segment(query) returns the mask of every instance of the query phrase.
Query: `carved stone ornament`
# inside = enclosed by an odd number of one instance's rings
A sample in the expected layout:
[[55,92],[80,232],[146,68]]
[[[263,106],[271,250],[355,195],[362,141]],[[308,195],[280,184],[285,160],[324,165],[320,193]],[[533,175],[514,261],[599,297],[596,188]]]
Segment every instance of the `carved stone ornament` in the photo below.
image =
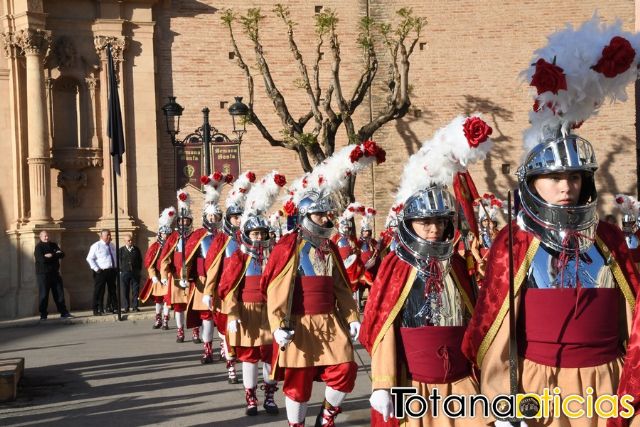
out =
[[73,42],[69,37],[61,36],[54,40],[51,50],[52,50],[52,54],[50,58],[50,63],[52,67],[57,67],[61,69],[69,69],[75,66],[77,59],[77,51]]
[[111,44],[113,58],[116,63],[123,62],[123,53],[126,48],[127,44],[127,39],[124,37],[106,36],[98,35],[94,37],[94,44],[96,51],[98,55],[101,59],[106,59],[106,48],[108,44]]
[[79,194],[80,189],[87,186],[87,175],[83,170],[90,167],[103,167],[102,150],[98,148],[72,147],[66,148],[54,149],[52,153],[52,167],[60,171],[57,178],[57,185],[64,190],[72,207],[80,207],[81,201]]
[[48,48],[51,40],[51,32],[47,30],[33,29],[19,30],[15,35],[16,42],[24,52],[27,55],[42,55],[46,54]]
[[13,56],[12,54],[14,49],[17,45],[15,40],[14,33],[10,32],[5,32],[0,34],[0,36],[2,39],[5,56],[8,58]]
[[60,171],[57,178],[57,186],[64,190],[68,197],[70,205],[74,208],[76,208],[80,206],[81,201],[79,197],[79,190],[82,188],[87,186],[87,176],[85,172],[72,170],[70,171]]

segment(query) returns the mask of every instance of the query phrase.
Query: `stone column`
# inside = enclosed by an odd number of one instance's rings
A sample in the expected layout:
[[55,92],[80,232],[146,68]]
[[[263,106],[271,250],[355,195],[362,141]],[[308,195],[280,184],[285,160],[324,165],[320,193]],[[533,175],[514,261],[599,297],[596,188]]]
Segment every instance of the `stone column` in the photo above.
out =
[[44,86],[43,58],[50,41],[50,32],[43,30],[28,29],[19,31],[16,36],[19,45],[25,53],[26,63],[28,142],[28,154],[30,201],[30,222],[34,225],[51,223],[50,168],[51,159],[48,140],[46,100]]

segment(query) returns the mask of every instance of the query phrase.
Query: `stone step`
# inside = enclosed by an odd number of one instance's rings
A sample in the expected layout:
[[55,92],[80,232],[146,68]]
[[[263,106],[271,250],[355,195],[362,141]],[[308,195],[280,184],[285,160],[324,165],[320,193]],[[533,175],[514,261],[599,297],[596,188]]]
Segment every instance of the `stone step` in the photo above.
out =
[[17,386],[24,372],[24,358],[15,358],[11,359],[0,359],[0,402],[15,400],[17,395]]

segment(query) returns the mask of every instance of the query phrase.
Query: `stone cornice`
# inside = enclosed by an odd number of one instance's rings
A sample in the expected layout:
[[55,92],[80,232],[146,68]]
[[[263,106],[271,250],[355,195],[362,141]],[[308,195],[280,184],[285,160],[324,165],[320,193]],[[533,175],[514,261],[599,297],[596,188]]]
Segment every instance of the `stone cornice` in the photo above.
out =
[[126,37],[117,37],[113,36],[96,35],[94,38],[94,44],[96,51],[98,55],[101,59],[106,59],[106,48],[109,43],[112,47],[112,53],[114,61],[121,62],[124,60],[123,54],[128,44],[128,41]]

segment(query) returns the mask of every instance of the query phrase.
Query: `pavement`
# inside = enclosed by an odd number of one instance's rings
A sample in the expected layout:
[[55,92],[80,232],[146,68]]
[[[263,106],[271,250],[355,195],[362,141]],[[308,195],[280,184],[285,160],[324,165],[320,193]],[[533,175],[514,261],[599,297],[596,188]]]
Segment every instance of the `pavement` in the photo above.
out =
[[[0,403],[0,426],[44,425],[49,426],[227,426],[232,427],[255,426],[287,426],[282,390],[276,392],[276,401],[281,409],[279,416],[267,415],[262,408],[263,394],[259,389],[259,416],[249,417],[244,414],[245,402],[243,384],[228,384],[225,366],[222,362],[204,365],[199,362],[203,344],[196,345],[189,341],[180,344],[175,342],[175,328],[165,331],[151,329],[154,313],[152,308],[144,307],[140,313],[123,314],[119,322],[116,315],[92,316],[90,312],[75,312],[73,319],[62,319],[51,313],[47,321],[40,321],[38,317],[0,322],[0,359],[25,357],[25,373],[20,383],[17,401]],[[337,424],[344,426],[369,426],[370,359],[365,350],[358,344],[356,360],[359,366],[355,389],[345,400],[342,413],[337,417]],[[315,383],[306,421],[306,426],[313,426],[323,398],[324,384]],[[213,345],[218,355],[219,344],[216,337]],[[241,364],[237,371],[241,378]]]

